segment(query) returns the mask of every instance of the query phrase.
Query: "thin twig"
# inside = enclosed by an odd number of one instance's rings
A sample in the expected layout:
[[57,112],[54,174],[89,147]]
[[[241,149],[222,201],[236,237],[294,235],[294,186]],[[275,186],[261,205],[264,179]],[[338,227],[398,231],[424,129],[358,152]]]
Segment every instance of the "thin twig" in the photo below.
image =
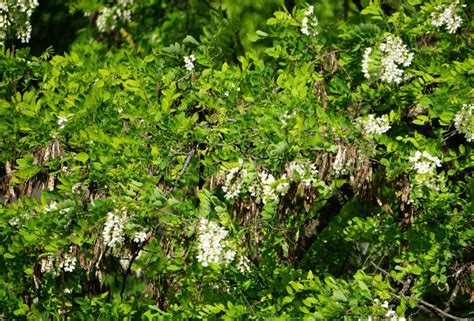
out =
[[175,184],[169,188],[168,189],[165,193],[164,196],[165,198],[173,191],[177,184],[179,182],[186,171],[191,162],[192,158],[194,155],[196,151],[196,149],[194,148],[189,152],[186,154],[188,155],[184,164],[175,181]]

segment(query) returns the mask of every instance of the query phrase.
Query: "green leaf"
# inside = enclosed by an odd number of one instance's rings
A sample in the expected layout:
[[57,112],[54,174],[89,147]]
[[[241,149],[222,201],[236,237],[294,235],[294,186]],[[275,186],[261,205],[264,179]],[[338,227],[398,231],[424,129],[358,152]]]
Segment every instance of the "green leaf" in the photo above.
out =
[[332,296],[331,299],[337,302],[347,302],[347,298],[342,291],[338,290],[336,290]]
[[86,163],[89,158],[89,155],[87,153],[81,152],[77,154],[76,157],[77,160],[83,163]]

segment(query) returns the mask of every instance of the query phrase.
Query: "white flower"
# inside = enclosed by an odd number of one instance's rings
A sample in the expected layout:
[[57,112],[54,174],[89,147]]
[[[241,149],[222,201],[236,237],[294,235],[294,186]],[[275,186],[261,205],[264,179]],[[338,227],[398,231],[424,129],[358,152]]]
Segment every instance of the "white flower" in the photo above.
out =
[[65,254],[63,259],[60,263],[59,268],[64,270],[66,272],[73,272],[75,269],[77,259],[73,256],[70,254]]
[[118,0],[118,5],[126,7],[126,6],[130,6],[133,5],[134,1],[135,0]]
[[44,210],[45,212],[49,212],[57,209],[57,203],[55,202],[51,202],[50,204],[46,206]]
[[55,274],[56,272],[54,265],[54,257],[50,256],[46,257],[48,258],[43,258],[41,261],[41,265],[40,269],[41,273],[48,273]]
[[110,212],[107,214],[107,218],[102,235],[103,236],[105,245],[114,248],[119,245],[121,245],[124,241],[123,229],[126,221],[126,212],[123,208],[120,212],[117,208],[114,212]]
[[396,312],[392,310],[390,310],[386,312],[385,317],[389,317],[388,318],[392,317],[396,315]]
[[362,126],[364,130],[365,133],[370,134],[376,134],[380,135],[388,131],[391,127],[389,124],[388,116],[384,115],[379,117],[375,117],[374,114],[370,114],[367,119],[359,119],[358,121]]
[[59,116],[57,122],[59,126],[60,129],[63,129],[65,126],[68,120],[67,116]]
[[99,12],[96,22],[96,26],[97,26],[99,32],[106,33],[104,32],[109,32],[115,29],[116,25],[117,16],[112,8],[107,7],[103,7]]
[[197,245],[198,251],[196,258],[204,267],[206,267],[213,263],[216,264],[229,264],[234,260],[236,252],[228,248],[230,243],[226,239],[228,232],[217,224],[204,218],[200,220],[198,231],[198,243]]
[[382,308],[387,309],[389,308],[389,304],[388,301],[384,301],[382,305],[381,306]]
[[142,243],[142,242],[146,241],[147,237],[147,233],[143,231],[139,231],[141,232],[136,232],[134,235],[133,241],[136,243]]
[[426,174],[433,173],[436,167],[440,167],[442,162],[441,161],[438,157],[433,156],[427,152],[426,151],[422,152],[418,151],[413,155],[409,159],[411,163],[412,161],[414,170],[419,174]]
[[73,185],[71,190],[73,194],[80,194],[81,189],[83,186],[83,184],[79,182],[80,183],[77,183]]
[[403,44],[402,40],[398,37],[393,37],[390,35],[386,38],[385,42],[380,44],[380,49],[382,53],[381,63],[380,78],[383,81],[389,83],[399,83],[404,79],[403,75],[404,71],[399,67],[401,66],[406,67],[410,66],[413,58],[414,54],[409,52],[406,45]]
[[362,71],[364,75],[365,78],[368,79],[370,78],[369,69],[369,64],[372,60],[370,58],[370,54],[372,53],[372,49],[373,48],[369,47],[365,49],[362,62]]
[[436,27],[441,27],[446,24],[449,33],[455,33],[460,26],[462,22],[462,18],[455,13],[456,7],[459,3],[459,0],[457,0],[449,5],[444,5],[435,7],[435,11],[431,13],[431,24]]
[[248,258],[244,256],[240,256],[239,260],[237,263],[237,268],[242,274],[250,272],[250,262]]
[[227,172],[225,182],[222,188],[225,193],[225,199],[234,199],[238,197],[240,193],[243,186],[245,176],[247,175],[247,170],[241,166],[232,168]]
[[454,125],[457,131],[465,135],[467,141],[470,142],[474,141],[474,119],[473,115],[474,111],[474,104],[464,104],[460,111],[455,115],[454,120]]
[[309,36],[310,35],[317,36],[318,32],[316,28],[318,25],[318,21],[317,16],[313,15],[314,11],[314,7],[310,5],[304,13],[304,16],[301,23],[301,29],[300,29],[302,33]]
[[196,59],[194,55],[189,55],[191,56],[186,56],[184,57],[185,67],[187,70],[192,71],[194,68],[194,63],[193,63]]

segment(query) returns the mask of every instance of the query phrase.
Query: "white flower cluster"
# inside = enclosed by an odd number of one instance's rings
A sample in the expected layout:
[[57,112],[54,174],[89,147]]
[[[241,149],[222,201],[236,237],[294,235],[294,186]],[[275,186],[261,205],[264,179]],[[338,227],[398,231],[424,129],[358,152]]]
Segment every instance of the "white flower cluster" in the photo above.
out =
[[474,111],[474,104],[464,104],[461,110],[455,115],[454,120],[454,125],[457,131],[465,135],[467,141],[470,142],[474,141],[474,119],[473,115]]
[[140,243],[138,244],[145,242],[147,238],[147,233],[143,231],[139,231],[134,234],[133,241],[136,243]]
[[225,182],[222,188],[225,193],[225,199],[235,199],[240,195],[244,186],[246,186],[249,193],[255,199],[256,203],[261,203],[266,204],[270,202],[278,202],[280,198],[288,192],[291,182],[302,182],[307,186],[311,186],[314,181],[318,180],[318,171],[315,164],[308,162],[299,162],[292,161],[286,167],[286,172],[277,178],[265,170],[257,171],[255,179],[251,176],[245,167],[243,167],[243,162],[239,161],[240,167],[231,168],[227,173]]
[[388,117],[385,115],[376,118],[374,114],[369,114],[368,118],[359,118],[358,121],[361,125],[363,128],[364,133],[369,134],[376,134],[380,135],[388,131],[391,127],[389,123]]
[[317,167],[315,163],[307,162],[301,162],[291,161],[287,167],[287,171],[291,180],[293,181],[297,181],[301,180],[306,186],[311,186],[315,181],[319,180],[319,173]]
[[250,260],[246,257],[241,255],[237,263],[237,269],[243,274],[250,272]]
[[288,177],[284,173],[278,180],[270,173],[264,170],[257,173],[257,180],[253,181],[248,187],[251,196],[255,198],[256,203],[261,203],[266,204],[270,202],[278,202],[279,198],[285,194],[288,190],[290,186]]
[[441,27],[445,24],[449,33],[455,33],[460,26],[462,22],[462,18],[455,13],[457,5],[459,4],[459,0],[457,0],[452,3],[448,5],[443,5],[435,7],[435,11],[431,13],[431,24],[436,27]]
[[301,24],[301,32],[306,35],[311,35],[315,36],[319,33],[318,32],[316,28],[318,25],[318,20],[316,16],[314,14],[314,6],[309,6],[305,12],[304,11],[304,16],[302,21]]
[[64,129],[65,126],[68,120],[68,117],[66,116],[58,116],[58,118],[57,122],[60,129]]
[[205,268],[211,264],[229,264],[234,260],[236,252],[229,248],[229,243],[226,239],[228,235],[228,231],[217,224],[203,217],[199,222],[198,249],[197,259]]
[[414,56],[414,54],[409,52],[406,45],[402,41],[399,37],[393,37],[390,35],[386,38],[385,42],[380,44],[380,49],[382,53],[381,64],[381,74],[380,79],[385,82],[390,83],[400,83],[403,79],[403,74],[404,70],[400,69],[399,65],[406,67],[410,66]]
[[434,191],[440,191],[445,183],[444,177],[436,175],[436,167],[441,167],[442,161],[437,157],[432,155],[427,152],[422,152],[418,151],[413,155],[409,159],[412,164],[416,174],[413,178],[413,180],[409,187],[409,197],[408,204],[413,204],[416,199],[423,198],[424,196],[423,186]]
[[364,52],[362,63],[362,71],[363,73],[365,78],[368,79],[370,78],[369,67],[369,63],[373,61],[374,60],[370,59],[370,56],[372,52],[372,48],[371,47],[367,47]]
[[46,212],[50,212],[56,210],[57,210],[57,204],[58,206],[57,202],[52,202],[44,208],[45,213]]
[[30,20],[32,13],[39,4],[37,0],[16,0],[12,1],[0,0],[0,45],[3,45],[8,34],[13,34],[24,43],[29,42],[31,35],[32,28]]
[[104,240],[105,245],[109,247],[114,248],[123,243],[124,241],[123,229],[127,218],[127,214],[124,208],[120,210],[115,209],[114,212],[110,212],[107,214],[107,218],[102,235]]
[[189,55],[191,56],[185,56],[184,59],[185,67],[188,71],[192,71],[194,68],[194,63],[193,63],[196,59],[194,55]]
[[225,199],[234,199],[238,197],[244,184],[244,180],[247,174],[247,170],[242,167],[243,161],[239,159],[239,167],[235,167],[230,169],[226,175],[225,183],[222,188],[225,193]]
[[[376,75],[381,81],[389,83],[399,83],[407,78],[404,74],[404,70],[400,68],[410,66],[414,56],[414,54],[409,51],[407,47],[400,38],[390,35],[380,44],[379,49],[381,54],[380,63],[380,68]],[[362,71],[368,80],[371,76],[369,72],[370,63],[377,61],[370,58],[374,49],[370,48],[371,47],[365,49],[362,65]]]
[[414,170],[419,174],[433,174],[433,171],[437,168],[435,167],[440,167],[442,163],[440,159],[438,157],[434,156],[433,156],[429,153],[425,151],[423,152],[417,151],[414,155],[409,158],[409,159],[411,163],[412,161]]
[[133,5],[133,0],[118,0],[117,5],[110,7],[104,7],[100,10],[96,21],[96,25],[99,32],[104,33],[113,31],[117,26],[117,22],[127,23],[131,21],[131,15],[130,6]]
[[73,272],[75,269],[77,260],[75,256],[73,256],[70,254],[65,254],[63,259],[60,263],[59,268],[65,271],[66,272]]

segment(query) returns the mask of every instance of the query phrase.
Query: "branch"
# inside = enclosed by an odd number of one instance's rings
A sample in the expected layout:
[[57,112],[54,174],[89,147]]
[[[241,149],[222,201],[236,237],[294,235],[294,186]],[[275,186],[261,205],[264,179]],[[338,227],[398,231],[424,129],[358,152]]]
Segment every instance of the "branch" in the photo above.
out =
[[[433,310],[440,316],[444,318],[449,318],[453,320],[462,321],[469,321],[469,319],[467,318],[463,318],[457,317],[446,312],[434,305],[422,299],[418,299],[411,296],[406,296],[406,297],[411,299],[416,300],[420,303],[417,305],[421,308],[429,308]],[[376,265],[372,260],[371,264],[378,270],[389,277],[393,280],[401,284],[403,284],[404,283],[396,279],[389,273],[385,270]],[[398,295],[394,295],[398,300],[402,300],[402,297]]]
[[182,168],[177,177],[173,186],[167,189],[167,190],[164,195],[165,198],[173,191],[177,184],[181,179],[190,164],[191,160],[194,155],[196,151],[196,149],[194,148],[188,153],[187,154],[187,158]]
[[330,223],[339,213],[343,206],[353,197],[354,193],[348,184],[344,184],[332,197],[327,200],[327,204],[318,211],[318,217],[308,221],[303,224],[300,232],[302,236],[299,239],[296,248],[295,259],[298,261],[302,260],[304,256],[308,251],[318,236]]

